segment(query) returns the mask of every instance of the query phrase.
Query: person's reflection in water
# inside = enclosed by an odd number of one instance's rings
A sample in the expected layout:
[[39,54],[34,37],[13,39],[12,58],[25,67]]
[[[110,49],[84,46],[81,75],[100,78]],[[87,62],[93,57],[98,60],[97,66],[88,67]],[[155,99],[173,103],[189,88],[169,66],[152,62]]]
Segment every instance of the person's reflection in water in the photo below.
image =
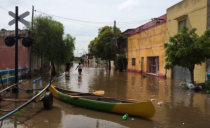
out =
[[96,128],[99,128],[99,121],[97,120],[96,124]]
[[70,80],[70,76],[65,75],[65,79],[67,80]]
[[82,76],[78,75],[78,86],[80,89],[82,81]]

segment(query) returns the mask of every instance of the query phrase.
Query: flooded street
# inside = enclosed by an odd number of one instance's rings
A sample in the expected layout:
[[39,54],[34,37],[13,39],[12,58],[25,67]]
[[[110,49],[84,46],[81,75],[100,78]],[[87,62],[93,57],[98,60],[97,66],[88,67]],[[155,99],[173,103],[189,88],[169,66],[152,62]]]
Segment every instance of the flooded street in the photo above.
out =
[[[210,122],[210,95],[192,91],[180,89],[178,85],[181,81],[160,78],[148,75],[144,78],[141,74],[133,72],[122,72],[111,70],[110,72],[105,65],[92,66],[84,65],[81,77],[75,69],[78,63],[73,63],[70,73],[70,77],[65,77],[64,73],[60,74],[52,84],[56,86],[68,90],[84,92],[91,92],[99,90],[104,90],[106,96],[117,98],[121,98],[141,100],[149,100],[154,99],[153,103],[156,110],[155,116],[151,120],[147,120],[136,117],[129,116],[128,120],[122,122],[122,117],[123,115],[87,109],[60,101],[54,98],[53,108],[49,110],[44,110],[42,102],[30,104],[19,112],[0,122],[0,127],[7,128],[11,128],[15,127],[20,128],[83,128],[148,128],[196,128],[203,128],[210,127],[209,120]],[[6,102],[1,102],[1,109],[11,109],[22,104],[20,103],[15,104]],[[23,88],[32,88],[32,80],[25,80],[21,86]],[[18,98],[21,98],[25,99],[31,97],[31,94],[24,94],[18,94]],[[43,76],[43,83],[44,87],[49,81],[49,76]],[[162,106],[157,105],[160,101],[164,102]],[[4,115],[8,112],[0,112],[0,116]]]

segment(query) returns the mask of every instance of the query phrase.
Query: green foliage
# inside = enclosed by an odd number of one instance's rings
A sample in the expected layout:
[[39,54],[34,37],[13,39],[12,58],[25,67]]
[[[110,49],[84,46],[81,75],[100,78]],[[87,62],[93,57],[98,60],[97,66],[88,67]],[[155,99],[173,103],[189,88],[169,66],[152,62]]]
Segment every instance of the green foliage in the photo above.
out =
[[21,116],[24,110],[25,109],[22,109],[14,113],[15,116]]
[[72,61],[74,57],[74,53],[75,47],[74,43],[76,39],[77,38],[70,36],[72,35],[68,34],[64,37],[64,40],[63,40],[65,44],[65,48],[64,52],[67,52],[65,53],[67,58],[65,59],[68,60],[68,61],[65,61],[68,62],[69,61],[70,63],[71,59]]
[[96,56],[96,52],[95,54],[96,49],[95,45],[97,41],[97,38],[96,38],[90,42],[88,46],[89,50],[90,53]]
[[195,65],[200,64],[200,65],[208,58],[210,58],[210,38],[209,40],[210,34],[210,30],[206,30],[204,34],[203,35],[199,37],[195,32],[196,32],[196,28],[194,28],[191,30],[190,30],[185,26],[183,26],[180,32],[174,36],[172,37],[170,37],[170,43],[166,43],[165,42],[164,47],[166,50],[166,63],[167,63],[165,67],[167,69],[169,69],[176,65],[180,66],[184,68],[188,68],[190,71],[192,77],[191,78],[191,82],[194,83],[194,76],[193,74]]
[[74,57],[74,61],[79,61],[80,59],[80,57]]
[[8,30],[5,29],[3,27],[0,31],[4,32]]
[[210,80],[206,80],[205,83],[206,85],[210,87]]
[[75,59],[74,55],[70,60],[70,62],[74,61],[74,57]]
[[64,70],[65,67],[62,65],[63,66],[59,65],[58,64],[56,71],[60,72],[64,72],[65,68]]
[[142,77],[145,78],[146,78],[146,75],[143,74]]
[[82,57],[76,57],[75,56],[74,61],[77,61],[81,63],[84,63],[84,59],[83,61]]
[[116,62],[115,60],[117,69],[119,69],[120,71],[124,71],[122,70],[127,69],[127,62],[128,64],[126,56],[120,55],[116,57]]
[[[106,27],[103,27],[99,33],[98,37],[91,41],[89,44],[90,53],[94,55],[97,58],[101,58],[103,60],[114,60],[116,52],[115,53],[116,49],[116,44],[114,44],[114,31],[113,27],[109,26],[104,26]],[[116,34],[117,40],[120,36],[121,38],[121,32],[119,28],[117,28],[116,30]]]
[[[48,62],[53,62],[53,64],[60,65],[65,64],[65,63],[70,61],[74,56],[73,52],[75,48],[74,44],[75,38],[68,34],[65,37],[64,34],[64,26],[59,22],[52,19],[51,17],[47,16],[41,16],[41,15],[34,18],[33,41],[34,39],[33,49],[35,54],[39,57],[43,59]],[[27,28],[30,29],[32,28]]]
[[[1,75],[2,80],[3,79],[6,78],[6,75]],[[13,75],[9,74],[8,77],[11,77]]]
[[82,57],[79,59],[80,63],[84,63],[84,61]]

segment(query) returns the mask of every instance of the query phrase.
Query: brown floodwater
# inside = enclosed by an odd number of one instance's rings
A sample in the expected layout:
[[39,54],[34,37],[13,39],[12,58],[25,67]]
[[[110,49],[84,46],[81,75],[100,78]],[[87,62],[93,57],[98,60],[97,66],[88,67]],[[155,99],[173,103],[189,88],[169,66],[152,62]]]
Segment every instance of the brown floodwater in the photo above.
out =
[[[123,98],[141,100],[149,100],[154,99],[153,103],[156,110],[155,116],[151,120],[147,120],[136,117],[129,116],[128,120],[122,122],[122,116],[124,115],[92,110],[76,106],[54,99],[53,105],[52,109],[48,110],[43,109],[43,102],[34,103],[30,103],[27,107],[23,108],[20,112],[16,113],[2,121],[0,121],[0,127],[7,128],[11,128],[15,127],[20,128],[90,128],[155,128],[203,128],[210,127],[210,106],[210,95],[203,93],[180,89],[178,85],[181,81],[160,78],[148,75],[144,78],[141,74],[133,72],[122,72],[111,70],[110,72],[105,65],[92,66],[84,65],[81,77],[75,69],[78,63],[73,63],[70,72],[70,77],[65,77],[64,72],[58,75],[53,83],[55,86],[69,90],[84,92],[90,92],[100,90],[105,90],[105,96],[119,98]],[[23,103],[4,102],[0,102],[0,109],[12,109],[22,104]],[[24,93],[24,91],[20,91],[20,93],[15,95],[9,93],[6,97],[16,97],[20,99],[28,99],[33,95]],[[23,80],[23,83],[19,86],[22,88],[32,88],[32,81],[38,77],[34,78],[29,80]],[[49,84],[49,75],[46,73],[43,77],[43,86]],[[4,115],[9,112],[0,112],[0,116]],[[162,107],[157,104],[161,101],[163,102]]]

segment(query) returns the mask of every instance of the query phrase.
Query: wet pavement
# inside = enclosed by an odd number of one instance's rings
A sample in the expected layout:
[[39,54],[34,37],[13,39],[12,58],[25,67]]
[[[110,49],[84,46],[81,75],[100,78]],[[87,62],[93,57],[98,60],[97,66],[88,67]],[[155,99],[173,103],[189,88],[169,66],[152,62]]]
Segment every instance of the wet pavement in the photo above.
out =
[[[147,120],[136,117],[129,116],[128,120],[122,121],[122,115],[87,109],[62,102],[54,98],[53,108],[49,110],[43,109],[43,102],[35,103],[31,103],[19,112],[0,122],[0,127],[9,128],[17,127],[20,128],[89,128],[141,128],[195,128],[205,128],[210,127],[209,120],[210,122],[210,95],[193,91],[180,89],[178,85],[181,81],[160,78],[148,75],[144,78],[141,74],[133,72],[120,72],[112,70],[110,72],[105,65],[92,66],[84,65],[81,77],[75,69],[77,64],[73,62],[70,72],[70,77],[65,77],[64,73],[59,74],[53,83],[55,86],[69,90],[84,92],[90,92],[100,90],[105,90],[105,96],[120,98],[143,100],[149,100],[154,99],[153,103],[156,110],[155,116],[151,120]],[[22,103],[1,102],[0,109],[11,109],[21,104]],[[24,80],[20,87],[23,88],[32,88],[32,79],[30,80]],[[15,97],[25,99],[30,98],[32,94],[26,94],[22,92]],[[43,85],[47,85],[49,82],[49,75],[43,75]],[[4,115],[8,112],[0,112],[0,116]],[[163,103],[160,107],[157,103],[162,101]],[[14,94],[9,94],[10,96]]]

